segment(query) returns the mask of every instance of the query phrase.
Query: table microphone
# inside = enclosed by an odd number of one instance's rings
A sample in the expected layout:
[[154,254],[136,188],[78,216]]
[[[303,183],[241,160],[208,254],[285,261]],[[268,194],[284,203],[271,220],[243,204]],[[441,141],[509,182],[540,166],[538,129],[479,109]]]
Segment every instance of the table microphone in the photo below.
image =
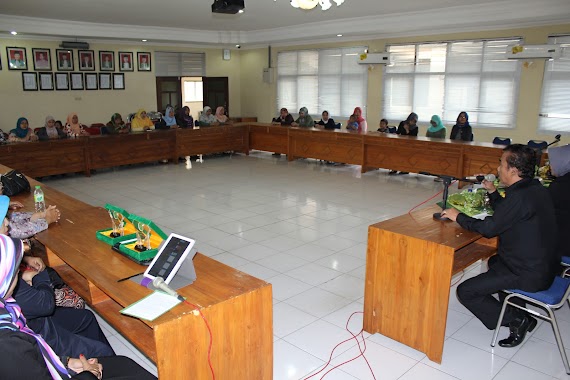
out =
[[162,277],[155,277],[152,282],[153,286],[158,289],[163,291],[168,294],[174,297],[175,297],[181,301],[184,301],[184,298],[181,296],[174,290],[167,285]]
[[496,176],[493,174],[485,174],[487,175],[482,175],[465,177],[466,180],[471,181],[476,181],[480,183],[481,182],[484,180],[492,182],[496,180]]

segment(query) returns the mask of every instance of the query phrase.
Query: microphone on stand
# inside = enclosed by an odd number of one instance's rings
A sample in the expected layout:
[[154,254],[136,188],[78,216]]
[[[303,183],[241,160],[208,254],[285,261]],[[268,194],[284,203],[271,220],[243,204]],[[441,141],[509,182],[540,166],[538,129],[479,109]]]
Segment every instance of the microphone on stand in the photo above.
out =
[[561,135],[559,134],[555,136],[555,140],[547,145],[547,147],[548,147],[554,144],[559,142],[561,138]]
[[485,180],[488,181],[492,182],[496,180],[496,176],[493,174],[485,174],[487,175],[469,176],[459,180],[468,180],[465,182],[476,181],[475,183],[480,183]]
[[161,290],[166,293],[174,297],[175,297],[181,301],[184,301],[184,298],[181,296],[174,290],[167,285],[162,277],[155,277],[152,282],[152,285],[157,289]]

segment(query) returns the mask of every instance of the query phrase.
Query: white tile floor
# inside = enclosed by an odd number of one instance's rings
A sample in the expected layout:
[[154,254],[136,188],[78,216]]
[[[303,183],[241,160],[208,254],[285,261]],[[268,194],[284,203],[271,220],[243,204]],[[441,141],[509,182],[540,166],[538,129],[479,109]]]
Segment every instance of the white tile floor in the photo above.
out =
[[[383,170],[361,174],[356,166],[325,166],[314,160],[300,160],[289,163],[284,156],[276,158],[267,153],[253,152],[249,157],[241,155],[206,158],[203,164],[192,163],[192,170],[183,165],[141,165],[99,171],[91,177],[75,176],[45,179],[46,184],[93,205],[115,204],[132,212],[153,219],[166,233],[177,232],[197,239],[196,248],[202,253],[273,284],[274,306],[274,379],[303,379],[322,369],[337,344],[352,336],[344,327],[352,313],[362,311],[367,231],[367,225],[402,214],[441,189],[430,177],[412,175],[390,176]],[[514,349],[490,348],[491,334],[455,298],[455,285],[451,290],[444,354],[441,365],[429,361],[425,355],[379,334],[364,334],[366,345],[365,355],[377,379],[477,379],[570,379],[565,373],[550,327],[545,322],[532,333],[523,345]],[[131,357],[155,374],[157,368],[107,324],[100,321],[116,352]],[[326,379],[372,379],[372,373],[361,356],[326,375]],[[334,366],[358,356],[360,352],[354,339],[337,348],[332,355],[332,364],[311,379],[319,379]],[[566,342],[570,342],[570,309],[560,311],[562,333]],[[362,328],[362,314],[354,314],[348,327],[356,334]],[[481,271],[476,265],[462,279],[472,277]]]

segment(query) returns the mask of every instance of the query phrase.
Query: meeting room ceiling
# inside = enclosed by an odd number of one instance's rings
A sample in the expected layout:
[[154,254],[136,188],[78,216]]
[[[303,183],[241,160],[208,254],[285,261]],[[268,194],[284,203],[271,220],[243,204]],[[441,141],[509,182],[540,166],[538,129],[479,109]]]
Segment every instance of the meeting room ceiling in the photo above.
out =
[[0,31],[14,30],[32,35],[73,36],[87,38],[136,39],[143,38],[160,42],[174,41],[182,43],[225,44],[233,43],[252,44],[299,42],[326,40],[342,33],[344,38],[381,37],[495,29],[558,23],[570,23],[570,0],[346,0],[343,5],[323,11],[319,7],[309,11],[292,8],[289,0],[245,0],[245,13],[233,15],[214,14],[210,11],[213,0],[24,0],[14,1],[2,0],[0,4]]

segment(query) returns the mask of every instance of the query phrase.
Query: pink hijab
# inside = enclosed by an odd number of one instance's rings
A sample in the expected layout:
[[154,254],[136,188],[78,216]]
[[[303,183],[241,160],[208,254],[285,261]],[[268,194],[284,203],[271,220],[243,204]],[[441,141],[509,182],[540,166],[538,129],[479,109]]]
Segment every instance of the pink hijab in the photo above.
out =
[[359,111],[358,114],[359,116],[357,118],[358,123],[360,123],[365,120],[362,116],[362,111],[361,107],[355,107],[353,114],[355,115],[357,114],[357,110]]
[[216,108],[216,111],[215,116],[218,122],[223,123],[227,122],[228,118],[223,112],[224,112],[224,107],[220,106]]

